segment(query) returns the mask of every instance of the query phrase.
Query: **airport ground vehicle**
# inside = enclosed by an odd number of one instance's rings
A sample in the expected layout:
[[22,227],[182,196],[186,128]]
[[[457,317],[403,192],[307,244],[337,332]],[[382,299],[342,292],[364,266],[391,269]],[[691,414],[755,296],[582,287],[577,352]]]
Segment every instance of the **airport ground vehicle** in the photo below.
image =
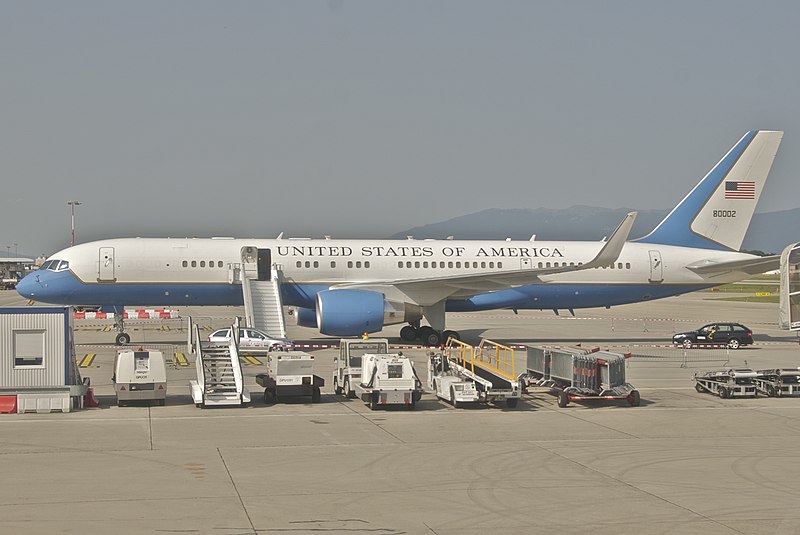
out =
[[313,374],[314,355],[300,351],[276,351],[267,353],[267,372],[256,375],[256,382],[265,388],[264,397],[265,403],[270,404],[286,397],[294,397],[309,396],[314,404],[319,402],[321,397],[320,388],[325,384],[323,378]]
[[423,392],[421,385],[410,358],[400,353],[395,354],[362,354],[361,382],[355,385],[356,395],[369,405],[373,410],[380,406],[391,405],[406,405],[409,410],[414,409]]
[[555,348],[535,346],[529,346],[527,354],[527,373],[530,384],[553,388],[557,394],[559,407],[566,407],[570,401],[615,400],[625,400],[632,406],[640,406],[640,393],[630,384],[626,382],[625,355],[596,350],[587,350],[576,348]]
[[334,359],[333,382],[334,391],[338,395],[344,394],[347,398],[356,398],[355,385],[361,382],[362,357],[365,353],[376,354],[387,354],[389,346],[388,340],[380,338],[371,338],[367,339],[341,339],[339,345],[339,353]]
[[[259,330],[251,328],[239,327],[239,349],[254,348],[264,348],[270,351],[287,350],[292,345],[292,341],[278,338],[274,338]],[[230,340],[231,332],[231,327],[216,330],[208,336],[208,341],[216,343],[226,343]]]
[[795,397],[800,396],[800,368],[790,368],[788,369],[776,369],[758,370],[754,379],[757,392],[772,397]]
[[690,348],[695,345],[724,345],[731,349],[737,349],[743,345],[753,345],[752,330],[742,324],[736,323],[712,323],[704,326],[697,330],[680,333],[673,335],[673,343],[676,345],[681,345],[686,348]]
[[705,392],[717,395],[724,399],[738,397],[757,396],[757,391],[755,381],[757,376],[756,372],[748,368],[725,368],[723,369],[713,370],[694,375],[695,383],[695,388],[697,392]]
[[139,349],[135,350],[122,350],[117,353],[114,363],[114,373],[112,377],[117,398],[117,406],[123,406],[132,401],[152,401],[162,406],[166,403],[167,383],[165,362],[163,355],[160,351]]
[[477,346],[471,346],[452,337],[442,352],[429,354],[428,375],[429,384],[438,397],[450,402],[457,407],[460,403],[475,402],[505,402],[507,407],[512,408],[516,406],[521,395],[521,385],[514,366],[514,349],[485,339]]

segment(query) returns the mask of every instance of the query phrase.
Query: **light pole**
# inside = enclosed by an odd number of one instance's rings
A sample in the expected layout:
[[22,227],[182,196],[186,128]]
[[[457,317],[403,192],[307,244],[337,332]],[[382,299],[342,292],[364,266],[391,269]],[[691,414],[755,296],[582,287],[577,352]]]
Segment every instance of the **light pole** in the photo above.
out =
[[18,257],[18,243],[15,242],[14,244],[15,250],[15,257],[19,258]]
[[75,206],[83,204],[77,200],[76,200],[66,202],[71,208],[71,246],[74,246],[75,242]]

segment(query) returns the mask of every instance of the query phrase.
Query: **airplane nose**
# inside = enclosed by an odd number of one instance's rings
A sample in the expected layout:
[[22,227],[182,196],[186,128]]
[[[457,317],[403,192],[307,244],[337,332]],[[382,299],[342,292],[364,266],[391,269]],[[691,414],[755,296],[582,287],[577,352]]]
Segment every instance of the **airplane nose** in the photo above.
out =
[[17,292],[22,296],[28,299],[34,299],[38,288],[40,288],[41,284],[38,279],[39,274],[35,273],[30,273],[17,283],[16,288]]

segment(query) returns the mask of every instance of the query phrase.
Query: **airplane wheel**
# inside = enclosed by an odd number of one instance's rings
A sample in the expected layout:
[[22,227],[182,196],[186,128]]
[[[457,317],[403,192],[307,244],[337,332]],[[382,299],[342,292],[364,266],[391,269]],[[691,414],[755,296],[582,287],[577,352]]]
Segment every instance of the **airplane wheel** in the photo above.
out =
[[441,342],[441,334],[431,328],[426,326],[419,329],[420,338],[423,345],[432,346],[438,346]]
[[116,337],[116,345],[124,345],[129,343],[130,341],[130,335],[126,333],[119,333]]
[[627,400],[631,407],[638,407],[640,404],[640,395],[638,391],[637,390],[633,390],[629,395]]
[[418,335],[417,329],[412,326],[408,325],[400,329],[400,338],[404,341],[410,342],[416,340]]
[[447,330],[442,333],[442,342],[446,344],[451,338],[458,340],[459,340],[459,336],[460,336],[458,332],[449,330]]

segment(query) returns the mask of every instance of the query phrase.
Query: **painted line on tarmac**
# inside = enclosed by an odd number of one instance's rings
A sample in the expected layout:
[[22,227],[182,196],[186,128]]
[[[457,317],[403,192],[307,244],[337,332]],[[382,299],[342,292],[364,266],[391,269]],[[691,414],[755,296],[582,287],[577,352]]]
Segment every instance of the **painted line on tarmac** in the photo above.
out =
[[86,368],[90,367],[96,356],[96,354],[94,353],[89,353],[84,355],[84,356],[79,364],[80,369],[81,368]]
[[179,366],[188,366],[189,364],[188,360],[183,352],[176,352],[175,355],[177,362]]

